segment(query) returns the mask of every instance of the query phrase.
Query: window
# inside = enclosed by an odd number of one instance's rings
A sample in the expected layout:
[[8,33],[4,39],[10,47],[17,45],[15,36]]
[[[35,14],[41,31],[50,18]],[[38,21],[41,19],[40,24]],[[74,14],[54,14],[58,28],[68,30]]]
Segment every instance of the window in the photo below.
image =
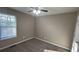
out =
[[0,40],[2,40],[10,38],[16,37],[16,17],[12,15],[2,14],[0,14]]

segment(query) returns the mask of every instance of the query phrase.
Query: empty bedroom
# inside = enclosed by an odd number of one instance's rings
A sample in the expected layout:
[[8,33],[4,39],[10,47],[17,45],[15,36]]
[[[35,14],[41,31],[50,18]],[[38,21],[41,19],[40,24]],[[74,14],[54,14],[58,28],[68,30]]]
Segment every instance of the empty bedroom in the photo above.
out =
[[79,8],[77,7],[0,7],[0,52],[71,52],[75,51],[78,52],[79,50],[79,30],[78,32],[79,28]]

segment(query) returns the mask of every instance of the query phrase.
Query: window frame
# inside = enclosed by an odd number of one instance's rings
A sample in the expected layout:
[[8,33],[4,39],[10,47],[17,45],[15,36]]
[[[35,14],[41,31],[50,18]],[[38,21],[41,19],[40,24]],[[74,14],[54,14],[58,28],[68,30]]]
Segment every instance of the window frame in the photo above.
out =
[[[8,37],[0,38],[0,41],[4,40],[8,40],[14,38],[16,38],[17,37],[17,16],[12,14],[0,13],[1,14],[13,16],[16,18],[15,21],[16,19],[16,35],[11,37]],[[0,35],[1,37],[1,32]],[[0,31],[1,31],[1,30],[0,29]]]

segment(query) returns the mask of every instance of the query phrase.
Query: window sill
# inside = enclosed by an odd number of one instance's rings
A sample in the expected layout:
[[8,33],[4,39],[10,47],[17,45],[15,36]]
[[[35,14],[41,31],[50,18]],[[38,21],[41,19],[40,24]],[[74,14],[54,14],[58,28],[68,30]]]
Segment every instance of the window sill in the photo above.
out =
[[1,41],[10,39],[15,38],[17,37],[15,36],[10,37],[12,36],[5,38],[7,37],[5,37],[1,39],[0,40]]

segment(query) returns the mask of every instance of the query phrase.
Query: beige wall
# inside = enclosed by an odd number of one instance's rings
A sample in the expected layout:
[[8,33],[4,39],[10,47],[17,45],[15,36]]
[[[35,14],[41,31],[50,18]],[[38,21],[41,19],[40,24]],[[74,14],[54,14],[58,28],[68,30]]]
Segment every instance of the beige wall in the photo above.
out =
[[69,49],[71,48],[71,46],[73,38],[73,34],[76,21],[76,13],[67,13],[65,14],[54,15],[46,16],[37,17],[36,22],[36,31],[37,29],[36,33],[36,37],[42,38],[41,39],[55,44],[61,47]]
[[[2,41],[0,41],[0,48],[5,47],[3,46],[7,46],[22,40],[26,40],[24,39],[23,38],[24,35],[26,39],[29,38],[33,37],[34,35],[34,18],[31,16],[24,13],[23,13],[13,10],[7,8],[3,8],[5,11],[6,9],[8,14],[16,15],[17,19],[17,37],[15,38],[10,39]],[[0,9],[2,9],[1,7]]]

